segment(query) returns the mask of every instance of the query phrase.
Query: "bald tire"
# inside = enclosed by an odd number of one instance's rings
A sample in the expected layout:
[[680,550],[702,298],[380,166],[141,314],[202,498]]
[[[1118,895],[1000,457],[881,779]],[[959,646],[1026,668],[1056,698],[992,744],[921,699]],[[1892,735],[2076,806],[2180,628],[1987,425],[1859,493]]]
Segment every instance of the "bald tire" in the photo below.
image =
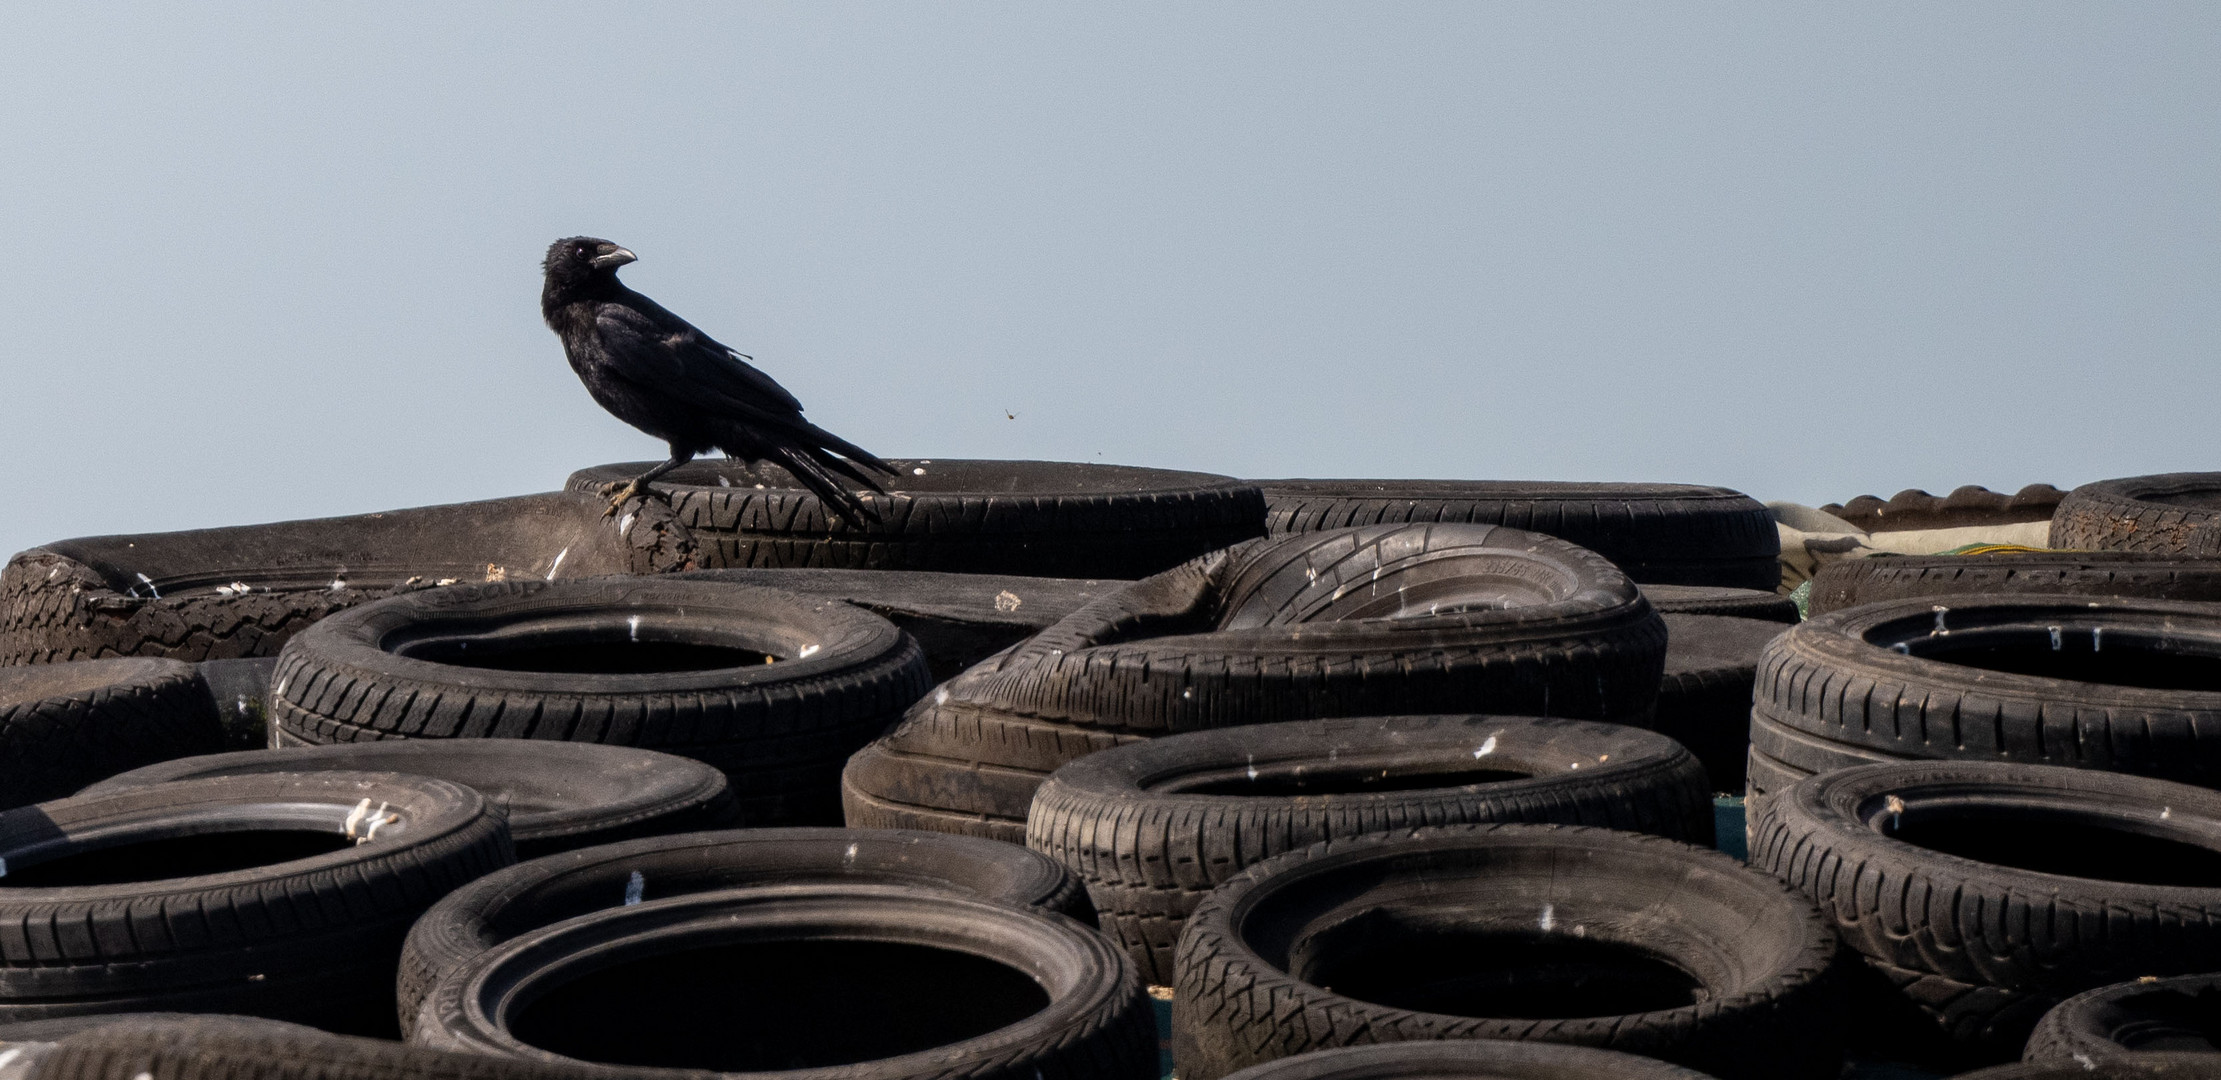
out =
[[2101,551],[2128,551],[2202,559],[2221,556],[2221,474],[2221,472],[2160,474],[2105,480],[2076,487],[2063,498],[2052,516],[2050,544],[2053,548]]
[[192,665],[175,660],[152,658],[118,658],[0,669],[0,810],[66,796],[84,785],[135,767],[224,749],[224,735],[214,702]]

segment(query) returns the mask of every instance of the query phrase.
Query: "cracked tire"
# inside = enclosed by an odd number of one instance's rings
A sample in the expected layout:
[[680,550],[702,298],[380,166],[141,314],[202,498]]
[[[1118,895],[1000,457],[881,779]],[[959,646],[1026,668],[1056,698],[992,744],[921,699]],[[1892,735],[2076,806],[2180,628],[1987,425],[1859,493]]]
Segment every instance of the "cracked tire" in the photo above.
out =
[[466,586],[396,597],[328,618],[290,642],[276,669],[273,712],[281,735],[316,744],[393,739],[514,738],[595,742],[663,751],[707,763],[727,773],[745,824],[837,824],[840,770],[845,759],[892,723],[931,684],[917,643],[879,617],[841,603],[739,584],[632,577],[568,584],[524,583]]
[[0,669],[0,810],[66,796],[84,785],[134,767],[223,749],[224,735],[211,695],[190,664],[156,658],[122,658]]
[[448,741],[402,740],[215,754],[161,763],[114,776],[79,793],[88,795],[189,779],[284,772],[392,772],[431,776],[471,787],[506,809],[512,839],[520,860],[634,838],[723,827],[732,824],[738,812],[725,774],[705,764],[667,753],[596,744],[492,738]]
[[1183,1080],[1212,1080],[1274,1058],[1351,1043],[1493,1038],[1585,1045],[1660,1058],[1730,1080],[1836,1077],[1840,1065],[1844,1022],[1835,937],[1810,901],[1719,853],[1656,837],[1568,825],[1447,826],[1328,842],[1259,863],[1211,893],[1191,917],[1179,943],[1172,1048]]
[[2178,557],[2207,558],[2221,556],[2221,473],[2175,473],[2106,480],[2079,486],[2062,499],[2052,518],[2050,545],[2058,549],[2139,552]]
[[[532,931],[478,955],[440,980],[426,998],[411,1038],[415,1044],[552,1063],[589,1062],[652,1070],[664,1076],[777,1071],[796,1080],[894,1080],[961,1077],[983,1080],[1155,1080],[1157,1060],[1153,1014],[1133,965],[1098,933],[1062,915],[943,892],[888,886],[813,884],[708,893],[603,910]],[[756,977],[764,964],[779,964],[781,979]],[[743,1028],[730,1025],[735,1013],[751,1018]]]
[[[1814,899],[1849,944],[1878,964],[1952,1035],[1993,1060],[2016,1058],[2037,1016],[2066,995],[2138,976],[2221,970],[2221,793],[2142,777],[2043,766],[1929,761],[1853,768],[1807,778],[1767,800],[1753,829],[1752,860]],[[1938,994],[1909,985],[1926,975],[1945,981]]]
[[[2178,602],[2033,595],[2020,597],[1969,597],[1944,606],[1926,598],[1877,603],[1824,615],[1790,628],[1770,643],[1760,664],[1753,698],[1754,739],[1762,722],[1853,752],[1905,759],[1997,760],[2142,774],[2210,786],[2221,782],[2221,606]],[[1769,748],[1768,753],[1794,765],[1796,761]]]
[[[155,1011],[238,1012],[372,1034],[391,1030],[390,995],[400,944],[410,924],[445,892],[514,860],[504,817],[475,791],[446,781],[376,772],[213,778],[54,801],[0,813],[0,855],[8,872],[0,892],[0,1023],[104,1012]],[[391,817],[353,842],[347,830],[360,828],[371,799]]]
[[[1136,579],[1264,533],[1264,501],[1253,484],[1212,474],[1080,463],[983,460],[898,460],[886,494],[859,493],[881,516],[880,522],[847,523],[776,465],[700,459],[671,472],[653,487],[670,495],[672,510],[703,546],[705,568],[790,567],[930,571],[1048,577]],[[626,463],[582,469],[568,480],[569,491],[588,491],[644,473],[650,463]]]
[[1033,797],[1025,840],[1084,879],[1102,925],[1154,983],[1171,984],[1175,946],[1186,918],[1208,892],[1259,861],[1321,841],[1432,825],[1507,822],[1578,824],[1655,834],[1710,845],[1714,828],[1710,792],[1700,763],[1681,745],[1649,731],[1598,722],[1491,716],[1419,716],[1287,722],[1173,736],[1090,755],[1059,768]]
[[1767,508],[1747,495],[1724,488],[1667,484],[1607,484],[1493,481],[1364,480],[1262,480],[1270,530],[1275,535],[1390,523],[1465,523],[1497,525],[1549,535],[1597,552],[1642,583],[1724,587],[1771,591],[1780,584],[1779,533]]
[[530,931],[628,900],[661,899],[738,888],[816,883],[880,884],[965,895],[1043,909],[1092,924],[1096,915],[1078,879],[1054,860],[1017,846],[931,832],[822,828],[728,830],[636,840],[530,861],[487,875],[451,893],[416,922],[403,946],[398,993],[400,1020],[406,1036],[431,985],[478,954]]

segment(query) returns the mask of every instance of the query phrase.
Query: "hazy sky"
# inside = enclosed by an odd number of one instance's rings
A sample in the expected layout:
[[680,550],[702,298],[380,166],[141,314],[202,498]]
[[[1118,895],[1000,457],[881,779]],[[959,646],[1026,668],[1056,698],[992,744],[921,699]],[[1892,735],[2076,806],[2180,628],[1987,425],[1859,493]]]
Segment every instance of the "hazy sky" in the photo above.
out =
[[548,490],[581,465],[661,457],[661,446],[597,409],[537,314],[538,258],[556,236],[598,233],[640,253],[625,280],[746,353],[804,400],[813,419],[885,456],[1095,459],[1241,474],[1687,481],[1816,503],[1915,486],[2018,485],[2221,466],[2221,4],[1548,4],[786,5],[108,5],[8,4],[0,10],[0,294],[7,331],[0,353],[0,554],[58,538],[348,513]]

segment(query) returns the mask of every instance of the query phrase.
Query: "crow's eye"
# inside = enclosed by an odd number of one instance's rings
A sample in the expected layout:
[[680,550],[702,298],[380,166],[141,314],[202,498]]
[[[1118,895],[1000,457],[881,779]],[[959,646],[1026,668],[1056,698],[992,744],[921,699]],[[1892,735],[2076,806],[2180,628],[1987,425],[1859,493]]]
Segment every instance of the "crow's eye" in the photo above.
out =
[[579,255],[584,256],[590,254],[591,248],[584,244],[574,245],[574,252]]

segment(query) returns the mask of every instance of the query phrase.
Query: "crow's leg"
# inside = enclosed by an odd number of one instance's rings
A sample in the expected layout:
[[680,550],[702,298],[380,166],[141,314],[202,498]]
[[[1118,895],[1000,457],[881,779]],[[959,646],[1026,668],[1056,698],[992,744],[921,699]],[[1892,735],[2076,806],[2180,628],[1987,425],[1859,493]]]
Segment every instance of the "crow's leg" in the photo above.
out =
[[694,453],[674,447],[670,458],[647,472],[622,484],[614,483],[602,485],[601,493],[610,499],[603,517],[614,516],[623,503],[632,498],[663,498],[668,503],[668,496],[654,491],[649,485],[656,479],[692,460]]

